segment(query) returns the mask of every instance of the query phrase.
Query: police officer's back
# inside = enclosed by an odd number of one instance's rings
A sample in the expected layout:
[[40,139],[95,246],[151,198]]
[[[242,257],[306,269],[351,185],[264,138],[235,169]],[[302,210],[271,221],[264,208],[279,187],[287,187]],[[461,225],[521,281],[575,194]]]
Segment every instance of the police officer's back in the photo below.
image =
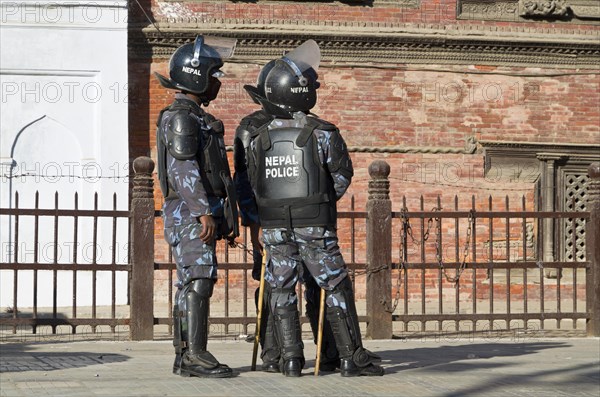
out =
[[263,240],[270,259],[265,276],[271,287],[270,304],[276,320],[275,327],[281,347],[281,372],[288,376],[300,376],[304,360],[295,287],[300,269],[298,263],[303,262],[317,283],[326,290],[327,317],[331,323],[341,361],[340,368],[342,376],[383,375],[383,369],[374,363],[379,357],[363,348],[360,333],[351,282],[338,245],[336,201],[340,199],[350,184],[353,173],[352,163],[344,141],[336,126],[309,113],[316,103],[318,84],[316,73],[320,59],[320,52],[315,42],[309,40],[277,61],[266,77],[264,87],[265,97],[259,99],[265,110],[273,117],[273,121],[255,131],[250,144],[249,169],[263,233]]

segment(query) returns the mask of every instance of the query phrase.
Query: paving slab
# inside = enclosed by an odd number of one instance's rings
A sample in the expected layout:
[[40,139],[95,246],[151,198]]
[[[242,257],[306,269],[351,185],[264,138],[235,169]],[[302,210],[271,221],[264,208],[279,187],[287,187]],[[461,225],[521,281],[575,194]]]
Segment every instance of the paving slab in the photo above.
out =
[[233,367],[237,376],[227,379],[183,378],[172,374],[173,346],[168,340],[145,342],[119,341],[88,341],[4,343],[0,344],[0,396],[191,396],[329,396],[423,396],[464,397],[471,396],[526,397],[544,396],[600,396],[600,338],[423,338],[406,340],[366,340],[364,345],[381,356],[387,374],[382,377],[342,378],[339,373],[322,373],[317,377],[313,376],[315,347],[311,340],[305,340],[306,367],[301,378],[287,378],[281,375],[250,370],[253,345],[242,340],[209,340],[209,350],[222,362]]

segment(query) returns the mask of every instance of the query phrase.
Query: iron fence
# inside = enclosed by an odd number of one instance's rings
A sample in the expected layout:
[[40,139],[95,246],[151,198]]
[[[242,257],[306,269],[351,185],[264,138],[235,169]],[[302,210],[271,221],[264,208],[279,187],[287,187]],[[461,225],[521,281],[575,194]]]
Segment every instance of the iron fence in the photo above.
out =
[[[588,211],[568,212],[536,211],[524,197],[516,206],[507,197],[501,200],[490,197],[484,202],[478,202],[475,197],[457,197],[443,203],[442,198],[402,200],[401,211],[393,211],[389,193],[389,166],[384,161],[374,161],[370,167],[369,196],[365,211],[357,211],[352,200],[350,211],[339,212],[338,229],[341,250],[350,268],[357,298],[365,305],[359,307],[361,323],[366,323],[366,335],[373,338],[412,337],[430,333],[454,334],[497,331],[522,332],[552,330],[600,336],[600,166],[592,165],[589,170]],[[17,194],[13,208],[0,208],[0,216],[11,224],[9,255],[0,264],[4,277],[11,272],[13,291],[11,311],[0,316],[0,326],[16,332],[18,327],[29,326],[35,334],[39,326],[49,326],[54,334],[60,326],[67,326],[72,333],[105,326],[113,333],[127,327],[133,340],[153,339],[155,326],[172,327],[173,280],[175,268],[169,251],[161,255],[159,214],[155,209],[151,158],[137,158],[133,165],[135,173],[130,211],[117,210],[115,195],[111,210],[99,210],[97,193],[91,209],[79,209],[79,197],[74,195],[74,209],[59,209],[57,193],[54,208],[40,208],[38,195],[33,209],[20,208]],[[218,250],[220,269],[210,321],[222,333],[248,334],[256,320],[253,297],[257,282],[251,279],[252,257],[247,247],[249,234],[244,230],[235,248],[222,243]],[[571,261],[555,260],[553,252],[543,252],[548,222],[568,224],[574,220],[586,226],[586,256],[574,255]],[[66,257],[59,254],[60,234],[68,232],[75,247],[84,239],[91,242],[92,252],[84,259],[80,249],[75,249]],[[50,219],[53,237],[48,240],[52,255],[40,261],[40,221]],[[26,272],[31,272],[31,313],[22,313],[24,305],[18,288]],[[40,303],[40,272],[50,272],[51,299]],[[155,283],[161,271],[164,276],[166,313],[154,309],[159,299]],[[109,258],[100,260],[97,246],[102,222],[105,243],[111,248]],[[98,292],[101,288],[112,291],[107,311],[99,314]],[[24,256],[21,248],[23,228],[31,229],[32,250]],[[121,240],[129,240],[127,261],[118,260],[115,248]],[[119,277],[124,274],[127,279],[125,305],[119,305],[117,295],[123,294]],[[82,315],[82,292],[90,295],[88,315]],[[59,310],[59,299],[69,295],[68,314]],[[69,290],[60,287],[64,274],[70,275]],[[85,219],[91,236],[83,237],[81,225]],[[81,273],[89,274],[91,281],[82,286]],[[40,306],[51,306],[51,313],[39,313]],[[102,282],[97,280],[101,273],[111,275]],[[122,238],[124,224],[130,238]]]
[[[18,191],[12,208],[0,208],[0,218],[10,226],[8,240],[3,241],[3,257],[0,266],[4,280],[12,277],[12,303],[0,317],[0,326],[11,329],[14,334],[20,326],[31,327],[31,333],[36,334],[40,326],[48,326],[55,335],[58,327],[65,326],[75,335],[78,327],[95,334],[100,326],[107,326],[111,333],[115,333],[117,327],[129,325],[129,314],[117,313],[117,294],[127,297],[127,284],[116,279],[127,280],[132,266],[127,261],[126,254],[119,257],[117,248],[127,251],[127,242],[119,238],[119,229],[124,229],[126,237],[129,211],[117,209],[117,195],[113,195],[112,209],[104,210],[98,208],[98,193],[94,194],[91,209],[80,209],[79,195],[75,192],[72,209],[59,209],[59,193],[54,194],[54,208],[40,208],[39,192],[35,193],[34,208],[20,208]],[[98,302],[99,289],[111,291],[109,304]],[[66,309],[58,302],[66,297],[69,302]],[[19,282],[20,277],[30,279],[32,283]],[[100,236],[101,225],[109,229]],[[30,295],[22,295],[21,290],[30,290]],[[109,309],[99,313],[99,306]],[[44,236],[51,230],[52,238]],[[98,277],[110,275],[99,282]],[[42,312],[42,308],[51,310]]]

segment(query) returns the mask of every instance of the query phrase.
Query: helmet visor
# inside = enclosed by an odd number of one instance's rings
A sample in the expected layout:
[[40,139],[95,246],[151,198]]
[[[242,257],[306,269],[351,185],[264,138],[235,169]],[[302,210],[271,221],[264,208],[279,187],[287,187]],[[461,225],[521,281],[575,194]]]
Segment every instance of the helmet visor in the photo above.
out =
[[233,38],[218,37],[210,36],[203,36],[204,44],[202,47],[201,54],[202,56],[225,59],[231,58],[233,55],[235,50],[237,39]]
[[290,60],[299,68],[302,73],[312,68],[317,73],[320,62],[321,56],[319,45],[312,39],[306,41],[302,44],[293,50],[284,55],[284,57]]

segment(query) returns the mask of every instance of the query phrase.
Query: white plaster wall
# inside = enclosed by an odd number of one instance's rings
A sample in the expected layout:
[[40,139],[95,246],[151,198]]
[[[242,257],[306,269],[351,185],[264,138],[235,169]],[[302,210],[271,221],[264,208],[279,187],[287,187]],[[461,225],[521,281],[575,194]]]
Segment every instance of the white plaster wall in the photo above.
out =
[[[15,193],[19,191],[18,204],[19,208],[32,208],[38,191],[40,208],[54,208],[57,192],[59,208],[72,209],[77,191],[79,209],[93,209],[94,195],[98,194],[98,209],[113,209],[113,194],[117,195],[117,209],[126,211],[128,204],[127,35],[127,2],[122,0],[66,1],[0,1],[0,79],[1,89],[0,112],[0,208],[13,208],[17,205]],[[58,226],[58,239],[55,245],[53,217],[43,217],[39,219],[38,250],[37,262],[72,263],[75,250],[78,264],[93,262],[94,237],[91,218],[80,218],[76,237],[73,219],[62,219]],[[19,217],[18,237],[15,233],[14,216],[0,215],[0,263],[12,262],[15,258],[14,249],[15,237],[19,241],[17,259],[21,262],[34,262],[34,223],[32,217]],[[38,271],[38,306],[51,306],[53,290],[57,290],[58,306],[70,306],[73,299],[73,272],[59,272],[55,286],[52,271]],[[95,261],[109,264],[112,260],[112,219],[99,220]],[[17,280],[17,303],[19,308],[33,306],[33,272],[19,272]],[[90,305],[92,301],[92,272],[82,271],[76,275],[78,305]],[[0,308],[13,307],[13,270],[0,270]],[[97,272],[97,305],[110,304],[112,289],[110,272]],[[127,263],[127,220],[120,220],[117,226],[116,263]],[[117,304],[126,303],[127,275],[123,272],[117,275]]]

